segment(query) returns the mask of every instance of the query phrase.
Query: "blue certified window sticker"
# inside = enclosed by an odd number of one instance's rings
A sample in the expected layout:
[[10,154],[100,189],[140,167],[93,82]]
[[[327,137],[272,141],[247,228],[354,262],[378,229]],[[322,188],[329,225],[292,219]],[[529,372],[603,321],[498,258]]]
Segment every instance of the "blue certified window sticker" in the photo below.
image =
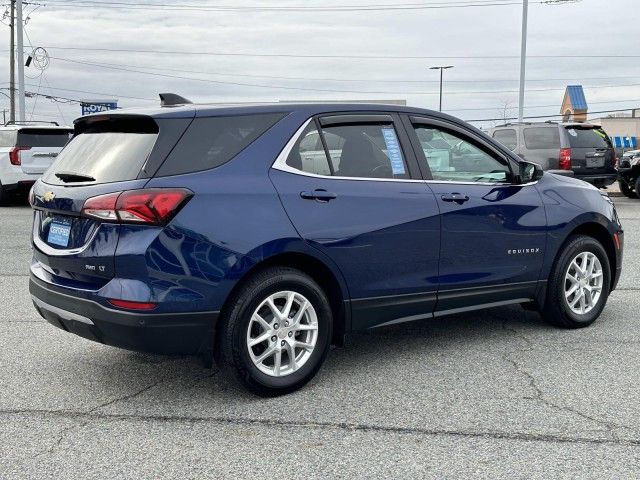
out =
[[406,173],[402,155],[399,143],[393,127],[383,127],[381,130],[383,135],[391,165],[393,174],[396,175],[402,175]]

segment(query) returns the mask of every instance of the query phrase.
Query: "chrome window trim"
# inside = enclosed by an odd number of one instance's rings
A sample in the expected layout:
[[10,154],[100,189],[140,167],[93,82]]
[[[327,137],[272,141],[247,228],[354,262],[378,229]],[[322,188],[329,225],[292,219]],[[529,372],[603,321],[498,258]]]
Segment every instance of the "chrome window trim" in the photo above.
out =
[[357,177],[330,176],[315,174],[296,169],[286,164],[287,159],[296,143],[304,131],[314,119],[311,117],[305,121],[299,129],[294,134],[284,147],[270,168],[281,171],[301,176],[329,180],[373,181],[382,182],[421,183],[438,183],[462,185],[510,186],[525,186],[534,185],[538,181],[525,184],[521,184],[497,182],[463,182],[427,179],[400,179]]
[[390,182],[415,183],[425,182],[421,179],[406,179],[384,178],[356,177],[330,176],[314,174],[309,172],[305,172],[292,167],[285,163],[295,144],[309,124],[313,121],[313,117],[307,120],[295,133],[280,153],[272,165],[272,168],[278,170],[298,175],[303,176],[328,180],[344,180],[367,181]]

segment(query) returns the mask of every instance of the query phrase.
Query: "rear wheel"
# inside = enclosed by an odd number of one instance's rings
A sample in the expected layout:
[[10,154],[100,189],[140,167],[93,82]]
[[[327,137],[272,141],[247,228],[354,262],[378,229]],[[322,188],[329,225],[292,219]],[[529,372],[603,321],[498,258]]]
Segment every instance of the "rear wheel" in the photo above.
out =
[[1,183],[0,184],[0,205],[4,205],[6,203],[7,197],[7,193]]
[[610,290],[611,274],[609,260],[603,246],[592,237],[577,235],[569,238],[554,265],[548,284],[547,298],[543,312],[546,320],[555,325],[566,328],[581,328],[590,325],[598,318],[605,306]]
[[635,186],[635,196],[636,196],[640,197],[640,176],[636,179]]
[[626,197],[633,198],[637,198],[636,192],[638,191],[636,187],[635,191],[623,180],[619,180],[619,184],[620,190]]
[[283,267],[272,267],[254,275],[229,302],[232,307],[222,317],[221,345],[224,362],[231,365],[240,381],[251,391],[262,396],[274,396],[289,393],[302,387],[317,373],[328,353],[331,338],[332,316],[330,305],[322,289],[307,275],[297,270]]

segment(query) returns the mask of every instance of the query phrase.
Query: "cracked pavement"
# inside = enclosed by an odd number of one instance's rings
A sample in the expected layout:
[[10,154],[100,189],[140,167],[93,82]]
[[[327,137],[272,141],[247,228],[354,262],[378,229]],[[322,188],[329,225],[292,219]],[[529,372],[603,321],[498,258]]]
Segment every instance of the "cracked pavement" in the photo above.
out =
[[2,208],[0,224],[0,478],[244,478],[265,473],[292,478],[361,477],[486,478],[637,478],[640,474],[640,331],[638,326],[640,302],[640,201],[616,199],[626,233],[625,272],[602,317],[590,328],[577,331],[560,330],[546,325],[539,315],[514,306],[398,326],[350,336],[344,349],[333,349],[321,373],[302,391],[277,399],[260,399],[245,393],[225,371],[203,369],[196,358],[143,355],[98,345],[58,330],[40,319],[31,305],[28,293],[30,210],[16,206]]

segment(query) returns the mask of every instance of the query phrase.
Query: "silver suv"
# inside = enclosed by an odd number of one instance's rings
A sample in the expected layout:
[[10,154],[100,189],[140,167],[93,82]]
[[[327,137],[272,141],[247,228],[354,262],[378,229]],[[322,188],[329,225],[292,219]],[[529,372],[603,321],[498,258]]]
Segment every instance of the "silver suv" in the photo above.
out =
[[0,128],[0,203],[6,200],[9,195],[23,191],[27,191],[52,163],[73,134],[73,129],[69,127],[62,127],[55,124],[40,124],[34,122],[8,124]]
[[615,182],[617,178],[615,150],[608,136],[600,126],[584,123],[536,122],[538,123],[519,123],[500,125],[489,130],[488,134],[527,161],[539,164],[545,170],[550,170],[556,173],[571,174],[598,187],[603,188]]

